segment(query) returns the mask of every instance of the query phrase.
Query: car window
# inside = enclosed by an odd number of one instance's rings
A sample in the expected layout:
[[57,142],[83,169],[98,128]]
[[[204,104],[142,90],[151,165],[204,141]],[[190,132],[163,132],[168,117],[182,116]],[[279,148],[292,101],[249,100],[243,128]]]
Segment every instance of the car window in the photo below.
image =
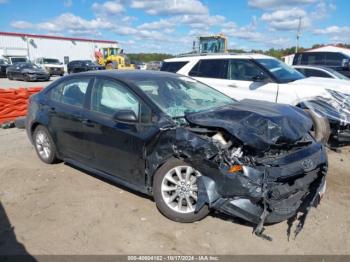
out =
[[203,59],[198,62],[192,69],[189,73],[190,76],[204,77],[211,78],[216,78],[225,79],[227,76],[227,68],[228,60],[226,59]]
[[118,83],[110,80],[106,80],[98,80],[93,89],[92,96],[91,110],[97,112],[108,115],[108,116],[112,116],[119,110],[132,110],[138,118],[139,116],[139,111],[140,103],[138,98],[129,90],[125,87]]
[[304,71],[304,75],[307,77],[319,77],[328,78],[332,78],[332,76],[331,76],[327,73],[320,70],[312,69],[305,68]]
[[82,78],[78,79],[74,79],[65,81],[52,89],[51,94],[51,99],[55,101],[70,105],[79,107],[83,107],[85,95],[87,90],[87,88],[91,79],[90,78],[86,78],[80,79]]
[[165,62],[163,63],[161,68],[160,71],[164,71],[176,73],[178,71],[189,62],[187,61],[180,61],[178,62]]
[[258,76],[262,71],[261,69],[256,66],[253,62],[247,60],[243,60],[233,59],[229,61],[228,72],[228,79],[234,80],[251,81],[252,81],[254,77]]
[[301,64],[308,65],[320,65],[324,64],[325,58],[325,53],[303,53],[302,56],[301,60]]
[[173,77],[161,78],[153,80],[139,80],[132,82],[137,86],[165,113],[172,117],[183,117],[186,113],[197,112],[231,104],[235,101],[214,89],[188,77],[180,76],[178,77]]
[[343,59],[347,59],[345,58],[347,57],[340,53],[334,53],[330,52],[326,54],[326,65],[331,66],[341,66],[342,64]]

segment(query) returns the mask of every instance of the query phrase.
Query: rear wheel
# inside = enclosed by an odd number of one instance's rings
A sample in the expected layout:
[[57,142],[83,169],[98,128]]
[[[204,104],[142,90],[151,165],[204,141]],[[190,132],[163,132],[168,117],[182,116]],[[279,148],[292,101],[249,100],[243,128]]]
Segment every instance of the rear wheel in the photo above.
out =
[[59,162],[58,161],[56,148],[50,135],[49,131],[43,126],[39,125],[35,130],[33,135],[33,139],[35,147],[37,154],[42,161],[48,164],[51,164]]
[[317,141],[324,144],[327,144],[328,141],[331,133],[331,130],[329,122],[327,118],[319,116],[313,111],[311,110],[305,110],[310,116],[313,122],[313,128],[312,132],[315,139]]
[[196,213],[194,212],[196,207],[198,190],[197,183],[197,178],[201,176],[200,172],[181,160],[176,159],[172,159],[159,168],[154,177],[153,187],[154,197],[157,207],[163,215],[172,220],[179,222],[187,223],[201,220],[209,214],[209,208],[205,205]]

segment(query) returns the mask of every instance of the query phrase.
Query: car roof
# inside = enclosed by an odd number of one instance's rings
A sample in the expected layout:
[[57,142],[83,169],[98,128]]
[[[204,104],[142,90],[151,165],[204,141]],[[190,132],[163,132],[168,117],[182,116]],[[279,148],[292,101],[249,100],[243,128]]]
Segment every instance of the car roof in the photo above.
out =
[[185,61],[195,60],[206,59],[254,59],[269,58],[273,58],[273,57],[261,54],[255,53],[224,53],[220,54],[201,54],[195,55],[197,54],[190,55],[192,54],[177,57],[173,58],[165,59],[164,62],[173,62],[180,61],[178,62]]
[[294,68],[301,68],[316,69],[322,69],[328,71],[329,69],[329,68],[324,66],[310,65],[293,65]]
[[155,79],[153,78],[174,77],[178,77],[182,76],[174,73],[173,73],[161,71],[147,70],[99,70],[97,71],[90,71],[78,73],[74,74],[74,76],[84,75],[101,76],[109,77],[121,80],[126,80],[124,81],[133,80],[147,80],[150,78]]

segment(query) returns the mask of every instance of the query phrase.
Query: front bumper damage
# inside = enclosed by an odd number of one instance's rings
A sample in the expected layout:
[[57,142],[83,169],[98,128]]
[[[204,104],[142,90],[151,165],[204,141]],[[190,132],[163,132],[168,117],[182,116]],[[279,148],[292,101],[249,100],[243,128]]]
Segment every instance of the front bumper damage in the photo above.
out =
[[[235,105],[235,110],[230,112],[230,108],[224,108],[219,111],[193,114],[186,117],[186,121],[174,125],[164,124],[156,139],[150,142],[145,149],[147,183],[151,188],[152,182],[152,176],[159,167],[169,159],[174,157],[182,159],[202,174],[197,180],[198,192],[196,207],[196,211],[200,210],[204,205],[208,205],[211,209],[244,219],[255,225],[254,231],[256,235],[269,239],[263,232],[265,223],[275,223],[288,220],[289,234],[294,220],[299,220],[295,233],[297,235],[302,228],[310,208],[317,205],[324,190],[328,163],[325,148],[314,140],[309,133],[312,125],[311,121],[303,111],[298,109],[294,115],[292,107],[281,105],[270,107],[264,112],[263,105],[257,102],[253,105],[249,100]],[[285,115],[277,114],[279,110],[283,111]],[[233,165],[240,168],[232,169]]]
[[[290,219],[290,228],[298,213],[302,214],[295,232],[295,236],[299,233],[303,226],[307,215],[311,207],[317,207],[325,188],[325,181],[327,169],[327,158],[323,147],[318,144],[313,144],[308,147],[297,151],[290,155],[275,159],[264,163],[254,168],[245,166],[241,172],[230,173],[224,169],[220,170],[220,174],[205,173],[209,175],[198,177],[198,200],[196,208],[200,210],[204,204],[208,204],[211,208],[245,220],[257,225],[254,231],[257,235],[266,237],[263,233],[263,225],[266,223],[276,223]],[[286,164],[287,158],[293,158],[293,162]]]

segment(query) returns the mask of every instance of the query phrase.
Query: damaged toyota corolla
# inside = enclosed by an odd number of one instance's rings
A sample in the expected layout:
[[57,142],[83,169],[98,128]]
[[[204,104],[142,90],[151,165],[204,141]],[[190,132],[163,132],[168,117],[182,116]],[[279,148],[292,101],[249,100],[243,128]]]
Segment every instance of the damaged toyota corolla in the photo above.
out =
[[26,127],[30,139],[33,143],[40,159],[49,164],[62,160],[133,189],[153,196],[157,206],[161,213],[170,219],[181,222],[191,222],[203,219],[212,209],[252,222],[256,235],[269,239],[264,233],[264,225],[289,220],[289,233],[294,220],[298,221],[295,232],[300,232],[311,207],[318,204],[326,188],[327,158],[324,146],[313,139],[312,132],[312,121],[304,111],[292,106],[252,100],[235,101],[219,92],[191,78],[164,72],[136,71],[114,72],[99,71],[83,73],[64,77],[53,83],[41,92],[31,97]]

